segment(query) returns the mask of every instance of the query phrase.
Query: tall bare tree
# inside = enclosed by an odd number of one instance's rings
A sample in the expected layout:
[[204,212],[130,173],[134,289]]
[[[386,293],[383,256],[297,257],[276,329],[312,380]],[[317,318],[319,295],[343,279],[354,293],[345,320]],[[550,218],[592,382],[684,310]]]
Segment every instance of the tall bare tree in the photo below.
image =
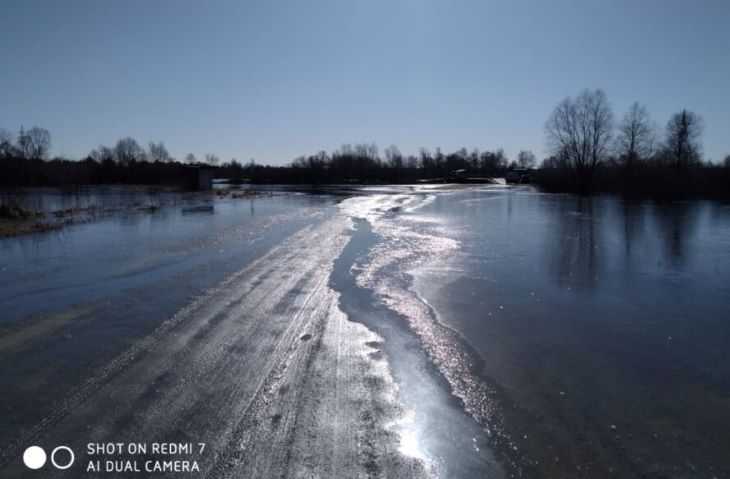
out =
[[702,132],[702,120],[696,113],[683,109],[682,111],[675,114],[670,118],[666,128],[666,150],[676,167],[683,168],[700,161],[701,153],[701,145],[700,140]]
[[29,136],[23,126],[21,125],[16,143],[18,151],[23,158],[27,159],[31,158],[32,150]]
[[114,154],[116,161],[123,165],[127,165],[143,159],[144,157],[144,151],[137,142],[137,141],[130,137],[119,139],[114,148]]
[[402,154],[396,145],[392,145],[388,147],[384,151],[387,163],[389,167],[398,169],[402,168],[403,164],[403,156]]
[[193,153],[188,153],[185,158],[185,162],[189,164],[193,164],[197,163],[197,159]]
[[13,145],[13,137],[10,131],[4,129],[0,129],[0,157],[5,157],[12,156],[15,149]]
[[532,151],[527,150],[523,150],[518,153],[517,160],[517,166],[521,168],[534,168],[537,162],[536,158]]
[[618,127],[618,132],[615,146],[617,155],[620,161],[626,166],[630,168],[638,161],[649,157],[653,152],[655,141],[655,130],[651,122],[647,109],[642,105],[635,101],[624,116]]
[[581,188],[589,188],[596,168],[607,156],[613,128],[613,115],[604,92],[600,90],[585,90],[575,99],[568,97],[558,104],[546,123],[546,130],[549,147],[557,157],[563,157],[574,171]]
[[157,162],[169,162],[171,159],[171,157],[163,142],[157,142],[159,143],[150,142],[148,148],[148,157],[150,161]]
[[210,165],[212,166],[216,166],[218,165],[220,161],[219,157],[214,154],[205,154],[205,162]]
[[50,149],[51,141],[51,137],[50,132],[46,129],[35,126],[26,132],[29,139],[30,153],[32,158],[41,159],[46,157]]

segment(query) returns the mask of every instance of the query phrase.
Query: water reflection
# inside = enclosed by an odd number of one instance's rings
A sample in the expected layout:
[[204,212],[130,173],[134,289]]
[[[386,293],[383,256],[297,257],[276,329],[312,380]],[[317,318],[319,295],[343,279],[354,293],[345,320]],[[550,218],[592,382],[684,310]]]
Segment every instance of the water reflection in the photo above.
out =
[[[0,304],[4,309],[3,321],[14,321],[31,314],[92,300],[102,296],[119,295],[121,289],[155,282],[155,274],[141,275],[128,285],[118,281],[104,282],[109,279],[124,276],[130,264],[154,264],[162,276],[175,273],[175,269],[195,268],[207,263],[207,269],[215,268],[220,260],[231,259],[230,268],[251,257],[254,250],[247,249],[256,238],[270,230],[285,230],[302,224],[334,200],[325,197],[309,198],[294,196],[255,197],[248,200],[219,200],[214,214],[181,215],[181,208],[187,204],[184,194],[175,193],[157,200],[162,203],[178,205],[162,207],[151,212],[125,211],[105,216],[95,221],[83,222],[45,233],[0,239]],[[40,208],[79,207],[83,205],[98,205],[102,208],[121,203],[136,204],[145,201],[146,193],[114,191],[86,196],[51,192],[25,197],[26,204],[33,202]],[[43,301],[16,299],[32,291],[59,290],[58,294]],[[68,286],[79,283],[91,285],[88,289],[75,292]],[[284,217],[291,217],[291,227],[285,227]]]
[[630,267],[631,260],[633,256],[633,251],[632,244],[636,241],[640,241],[643,234],[644,224],[644,209],[642,204],[634,201],[626,200],[618,203],[617,205],[620,209],[619,213],[623,219],[624,258],[626,266]]
[[561,201],[556,204],[549,203],[546,212],[548,221],[552,223],[553,241],[546,244],[551,262],[559,284],[569,289],[574,288],[583,288],[590,289],[596,286],[600,273],[602,248],[601,224],[599,219],[602,209],[594,198],[577,197],[567,201]]
[[698,216],[702,213],[698,211],[700,204],[696,202],[675,202],[667,204],[656,204],[653,212],[657,222],[657,228],[663,241],[665,263],[675,268],[680,268],[686,263],[686,256],[689,252],[688,247],[688,238],[693,235]]
[[506,422],[536,463],[536,477],[730,477],[730,434],[730,355],[727,348],[730,334],[730,208],[727,204],[704,201],[666,203],[625,201],[616,197],[581,198],[569,195],[545,195],[525,190],[511,192],[444,196],[419,213],[449,226],[438,230],[460,240],[460,255],[417,276],[417,289],[439,312],[440,317],[464,336],[484,360],[484,377],[500,384],[519,412],[503,411]]
[[[602,278],[606,261],[618,261],[626,272],[649,270],[662,267],[680,271],[687,265],[688,256],[694,253],[692,246],[696,238],[696,226],[707,209],[717,210],[716,206],[700,202],[661,203],[629,201],[603,197],[589,198],[566,196],[557,201],[540,201],[540,213],[522,209],[521,213],[544,215],[548,222],[547,237],[551,239],[544,244],[545,256],[559,286],[571,289],[594,289]],[[512,215],[510,206],[504,222],[509,223]],[[509,206],[515,200],[507,198],[506,202]],[[615,246],[618,241],[623,245],[620,249]],[[618,265],[610,265],[611,270],[617,269]],[[535,217],[525,221],[536,221]]]

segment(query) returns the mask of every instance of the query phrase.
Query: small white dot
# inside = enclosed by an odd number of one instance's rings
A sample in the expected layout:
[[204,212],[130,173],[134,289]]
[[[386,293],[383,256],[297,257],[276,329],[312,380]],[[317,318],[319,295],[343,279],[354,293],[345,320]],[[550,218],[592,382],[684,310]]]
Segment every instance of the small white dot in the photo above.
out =
[[47,457],[45,451],[41,447],[37,446],[29,446],[24,452],[23,457],[23,461],[26,466],[30,469],[39,469],[45,465]]

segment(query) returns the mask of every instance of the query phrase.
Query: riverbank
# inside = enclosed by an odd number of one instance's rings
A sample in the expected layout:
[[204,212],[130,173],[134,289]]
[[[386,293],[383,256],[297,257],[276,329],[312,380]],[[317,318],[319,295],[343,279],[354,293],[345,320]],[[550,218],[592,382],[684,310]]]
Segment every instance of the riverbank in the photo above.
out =
[[667,200],[704,199],[730,200],[730,167],[724,167],[709,165],[675,168],[650,164],[640,164],[630,169],[617,166],[599,166],[592,174],[591,178],[579,181],[575,171],[569,168],[542,168],[534,170],[531,176],[533,183],[543,191],[554,193],[575,193],[584,195],[615,194],[626,198]]
[[203,192],[190,192],[177,189],[140,186],[111,186],[89,187],[73,190],[48,188],[26,189],[11,193],[3,192],[0,203],[0,237],[10,237],[61,230],[68,226],[92,222],[118,215],[152,214],[157,212],[162,208],[179,206],[183,208],[193,209],[205,205],[214,205],[216,201],[249,199],[273,193],[234,186],[224,185],[214,190]]
[[99,208],[95,207],[81,208],[70,208],[52,211],[48,214],[32,211],[16,217],[0,217],[0,237],[11,237],[59,230],[67,226],[93,221],[116,214],[151,213],[159,210],[159,206],[151,205],[125,208]]
[[10,204],[0,204],[0,238],[45,231],[48,231],[56,227],[42,220],[43,215],[39,213],[24,209],[16,204],[8,203]]

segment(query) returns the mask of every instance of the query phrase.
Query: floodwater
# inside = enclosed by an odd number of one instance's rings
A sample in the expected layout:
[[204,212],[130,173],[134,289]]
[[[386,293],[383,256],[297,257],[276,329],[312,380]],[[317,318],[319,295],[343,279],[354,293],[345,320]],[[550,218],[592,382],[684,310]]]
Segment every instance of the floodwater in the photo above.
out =
[[515,475],[530,477],[730,477],[730,204],[699,201],[664,203],[624,201],[614,197],[581,198],[569,195],[547,195],[528,189],[472,189],[423,192],[366,211],[383,241],[374,248],[361,280],[407,320],[465,408],[489,432],[495,452]]
[[41,234],[0,239],[0,359],[4,365],[0,371],[0,413],[2,420],[0,441],[14,439],[51,411],[55,401],[74,390],[93,373],[206,291],[260,257],[285,238],[305,226],[320,221],[335,212],[334,201],[326,197],[285,194],[233,200],[217,200],[212,212],[186,213],[185,207],[202,202],[199,197],[192,199],[169,193],[160,196],[114,190],[86,196],[46,193],[24,199],[45,209],[98,205],[112,207],[152,202],[170,205],[151,213],[130,212]]
[[[81,449],[85,441],[183,439],[209,441],[212,452],[201,465],[202,477],[625,477],[730,477],[730,205],[717,202],[629,202],[616,198],[542,194],[529,188],[433,186],[363,188],[346,196],[283,193],[242,200],[215,200],[213,212],[185,214],[174,195],[156,212],[123,214],[45,234],[0,240],[0,391],[0,473],[29,439],[40,443],[64,440]],[[8,468],[8,477],[23,477],[23,469]],[[78,477],[73,469],[54,477]]]

